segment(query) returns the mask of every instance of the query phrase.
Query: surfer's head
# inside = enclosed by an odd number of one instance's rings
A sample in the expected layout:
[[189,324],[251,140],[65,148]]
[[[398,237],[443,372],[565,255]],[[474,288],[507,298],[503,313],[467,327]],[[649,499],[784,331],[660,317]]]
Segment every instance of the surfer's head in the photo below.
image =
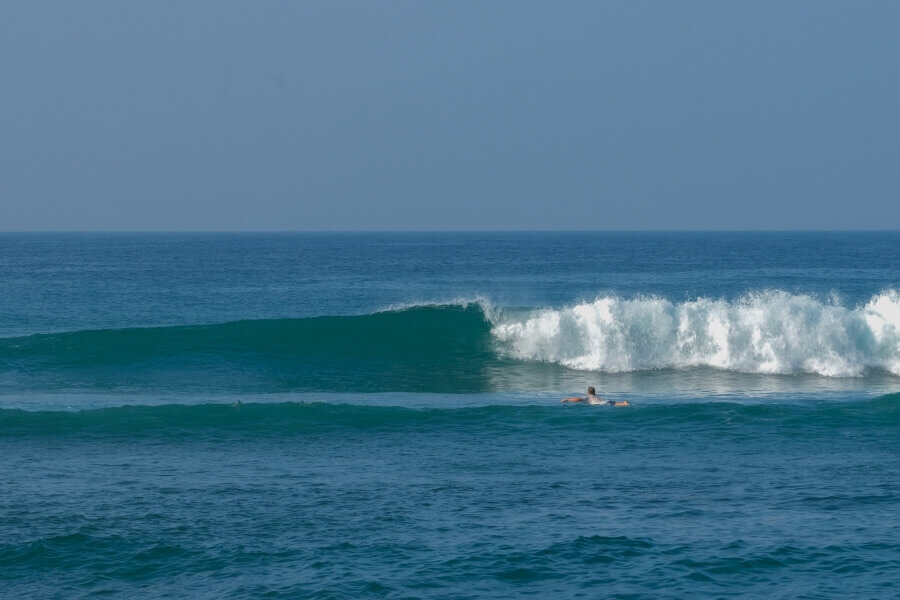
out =
[[588,387],[587,392],[590,395],[595,395],[595,388],[593,387]]

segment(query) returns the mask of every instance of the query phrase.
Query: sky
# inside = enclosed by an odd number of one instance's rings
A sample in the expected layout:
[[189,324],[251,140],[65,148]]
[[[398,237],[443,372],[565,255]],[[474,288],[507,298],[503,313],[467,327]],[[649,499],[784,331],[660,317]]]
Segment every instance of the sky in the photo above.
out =
[[900,229],[900,2],[597,2],[341,2],[159,1],[20,2],[4,1],[0,21],[0,230],[302,230]]

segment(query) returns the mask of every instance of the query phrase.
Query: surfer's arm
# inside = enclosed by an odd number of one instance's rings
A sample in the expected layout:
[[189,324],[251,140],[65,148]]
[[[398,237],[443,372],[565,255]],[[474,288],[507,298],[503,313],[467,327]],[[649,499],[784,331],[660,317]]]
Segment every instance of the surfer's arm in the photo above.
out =
[[569,402],[581,402],[585,400],[585,398],[581,397],[570,397],[568,398],[564,398],[560,401],[564,403]]

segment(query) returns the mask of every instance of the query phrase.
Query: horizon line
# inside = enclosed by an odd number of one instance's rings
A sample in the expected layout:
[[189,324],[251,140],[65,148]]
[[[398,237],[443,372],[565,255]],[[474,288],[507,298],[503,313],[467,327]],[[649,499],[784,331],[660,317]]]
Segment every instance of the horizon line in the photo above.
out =
[[0,235],[19,234],[405,234],[502,233],[681,233],[891,233],[900,232],[900,228],[866,229],[834,228],[778,229],[653,229],[646,229],[38,229],[0,230]]

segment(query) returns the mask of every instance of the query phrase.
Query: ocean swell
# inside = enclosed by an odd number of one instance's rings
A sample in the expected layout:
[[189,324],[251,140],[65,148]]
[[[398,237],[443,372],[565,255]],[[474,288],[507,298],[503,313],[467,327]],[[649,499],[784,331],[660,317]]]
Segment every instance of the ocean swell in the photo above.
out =
[[606,297],[560,309],[544,309],[523,314],[500,314],[493,317],[492,333],[500,355],[520,360],[549,362],[576,369],[610,372],[623,372],[670,368],[709,367],[748,373],[773,374],[807,373],[835,377],[863,376],[870,369],[884,370],[900,376],[900,291],[888,290],[871,298],[864,306],[848,308],[836,302],[823,302],[812,297],[776,291],[749,294],[734,301],[704,298],[678,304],[658,297],[626,299]]
[[714,369],[725,372],[856,377],[872,373],[900,375],[900,293],[893,289],[872,297],[864,306],[852,307],[779,291],[753,294],[734,300],[701,298],[678,304],[662,298],[602,298],[568,307],[531,310],[493,307],[486,303],[414,305],[364,315],[242,321],[207,325],[76,331],[0,339],[0,393],[82,392],[251,393],[329,392],[353,394],[377,392],[471,393],[511,390],[559,390],[586,385],[572,369],[596,373],[627,373],[651,370]]
[[561,406],[557,403],[522,405],[492,405],[452,408],[414,408],[395,406],[339,404],[308,402],[132,405],[80,410],[28,410],[0,408],[0,438],[71,434],[133,437],[169,435],[194,439],[200,430],[216,434],[231,432],[250,435],[269,434],[345,433],[349,431],[420,433],[483,430],[493,436],[530,429],[546,432],[548,425],[559,431],[575,429],[594,432],[605,427],[682,427],[694,425],[707,430],[711,427],[731,428],[737,424],[756,424],[770,431],[786,432],[791,428],[802,428],[807,434],[839,427],[892,428],[900,424],[900,394],[890,394],[864,400],[845,402],[775,403],[744,404],[716,401],[677,403],[637,403],[629,411],[601,407]]

